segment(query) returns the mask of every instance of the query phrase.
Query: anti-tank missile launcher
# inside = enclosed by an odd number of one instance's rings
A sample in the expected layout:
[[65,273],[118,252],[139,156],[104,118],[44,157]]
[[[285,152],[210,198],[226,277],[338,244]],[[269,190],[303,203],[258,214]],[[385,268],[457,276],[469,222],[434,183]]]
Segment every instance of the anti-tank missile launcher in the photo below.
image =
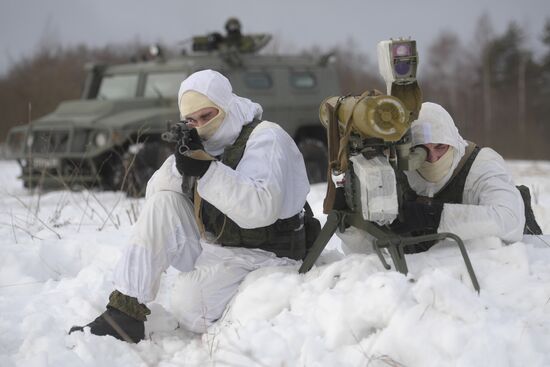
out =
[[300,272],[306,272],[311,268],[335,231],[353,226],[369,233],[373,239],[373,248],[386,268],[390,268],[385,259],[383,251],[389,253],[396,270],[406,274],[408,270],[404,254],[407,246],[429,241],[451,238],[458,244],[475,289],[479,291],[479,286],[463,243],[459,237],[451,233],[443,233],[404,237],[393,232],[389,225],[398,218],[406,179],[402,171],[417,169],[426,158],[426,151],[421,147],[411,147],[410,126],[418,116],[422,102],[422,94],[416,78],[418,59],[415,40],[398,39],[379,42],[378,47],[379,70],[386,83],[387,94],[374,90],[366,92],[358,96],[335,96],[327,98],[321,103],[319,115],[321,123],[327,130],[329,157],[329,177],[323,211],[328,215],[326,223],[300,268]]

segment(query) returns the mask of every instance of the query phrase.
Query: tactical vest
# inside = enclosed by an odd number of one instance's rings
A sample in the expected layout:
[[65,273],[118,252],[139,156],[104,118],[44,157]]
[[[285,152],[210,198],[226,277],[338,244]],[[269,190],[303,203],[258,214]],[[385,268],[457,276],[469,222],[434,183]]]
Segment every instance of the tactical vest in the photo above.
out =
[[[301,212],[287,219],[280,219],[268,226],[250,229],[241,228],[236,223],[207,201],[202,200],[202,221],[207,231],[215,235],[218,243],[227,246],[257,248],[275,253],[278,257],[288,257],[294,259],[303,259],[306,252],[306,235],[304,225],[304,218],[307,213]],[[243,156],[247,141],[254,128],[259,124],[260,120],[255,120],[243,127],[234,144],[224,149],[221,162],[235,170]]]
[[[409,186],[406,190],[405,200],[414,200],[426,202],[431,201],[456,204],[462,204],[464,188],[466,180],[472,165],[481,149],[475,143],[469,142],[469,144],[463,157],[454,172],[449,181],[433,198],[429,198],[417,195]],[[536,221],[531,205],[531,199],[529,190],[525,185],[517,186],[524,202],[526,220],[524,230],[524,234],[533,234],[540,235],[542,232]],[[436,243],[430,241],[407,247],[405,253],[414,253],[426,251]],[[428,234],[428,231],[420,231],[412,233],[413,235]]]

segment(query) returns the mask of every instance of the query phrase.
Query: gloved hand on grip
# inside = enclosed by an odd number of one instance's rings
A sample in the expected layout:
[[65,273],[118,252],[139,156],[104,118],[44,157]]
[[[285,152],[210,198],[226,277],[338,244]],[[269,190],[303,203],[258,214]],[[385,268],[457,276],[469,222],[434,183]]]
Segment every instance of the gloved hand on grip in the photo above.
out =
[[[201,177],[205,174],[214,158],[204,151],[204,147],[198,134],[196,129],[190,129],[189,137],[186,142],[178,141],[174,155],[175,155],[176,167],[180,174],[190,177]],[[181,149],[183,144],[189,149]]]
[[397,220],[389,226],[395,233],[404,234],[419,231],[427,231],[436,233],[439,226],[444,203],[438,202],[424,203],[415,201],[404,201],[402,204],[402,220]]

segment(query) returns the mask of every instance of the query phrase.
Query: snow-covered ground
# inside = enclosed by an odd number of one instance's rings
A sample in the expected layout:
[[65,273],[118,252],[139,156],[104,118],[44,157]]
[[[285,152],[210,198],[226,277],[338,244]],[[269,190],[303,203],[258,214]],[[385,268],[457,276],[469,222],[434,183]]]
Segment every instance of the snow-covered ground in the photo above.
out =
[[[170,268],[164,276],[161,290],[146,324],[148,339],[136,345],[127,344],[110,337],[98,337],[85,333],[66,334],[72,325],[89,322],[103,310],[111,289],[111,273],[143,202],[126,198],[122,193],[60,191],[30,195],[16,178],[20,170],[14,162],[0,160],[0,366],[345,366],[550,366],[550,244],[517,243],[505,247],[493,237],[467,245],[481,288],[480,296],[474,291],[457,247],[440,245],[426,253],[408,256],[409,276],[384,269],[375,255],[353,255],[343,258],[338,253],[339,241],[333,238],[323,259],[330,264],[317,267],[305,275],[299,275],[296,268],[266,268],[250,273],[224,317],[203,336],[180,329],[171,311],[170,293],[178,272]],[[528,185],[532,191],[535,213],[544,232],[550,234],[550,162],[509,161],[516,182]],[[314,185],[308,198],[317,216],[324,220],[321,209],[325,185]]]

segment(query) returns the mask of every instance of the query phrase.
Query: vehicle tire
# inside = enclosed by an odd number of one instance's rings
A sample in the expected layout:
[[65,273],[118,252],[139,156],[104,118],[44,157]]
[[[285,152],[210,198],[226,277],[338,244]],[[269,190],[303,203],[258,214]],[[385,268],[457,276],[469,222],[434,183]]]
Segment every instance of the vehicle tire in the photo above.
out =
[[110,190],[114,191],[122,189],[123,179],[124,181],[125,170],[124,166],[123,159],[120,153],[115,151],[108,153],[108,155],[99,162],[99,173],[101,180],[101,186],[103,190]]
[[159,141],[145,142],[143,146],[135,155],[129,153],[125,160],[125,165],[128,172],[124,186],[124,190],[129,196],[136,197],[144,197],[147,183],[153,174],[162,164],[171,153],[172,155],[172,149],[167,145]]
[[297,146],[303,155],[310,184],[325,182],[327,178],[328,154],[326,145],[321,140],[313,138],[304,138],[298,142]]

